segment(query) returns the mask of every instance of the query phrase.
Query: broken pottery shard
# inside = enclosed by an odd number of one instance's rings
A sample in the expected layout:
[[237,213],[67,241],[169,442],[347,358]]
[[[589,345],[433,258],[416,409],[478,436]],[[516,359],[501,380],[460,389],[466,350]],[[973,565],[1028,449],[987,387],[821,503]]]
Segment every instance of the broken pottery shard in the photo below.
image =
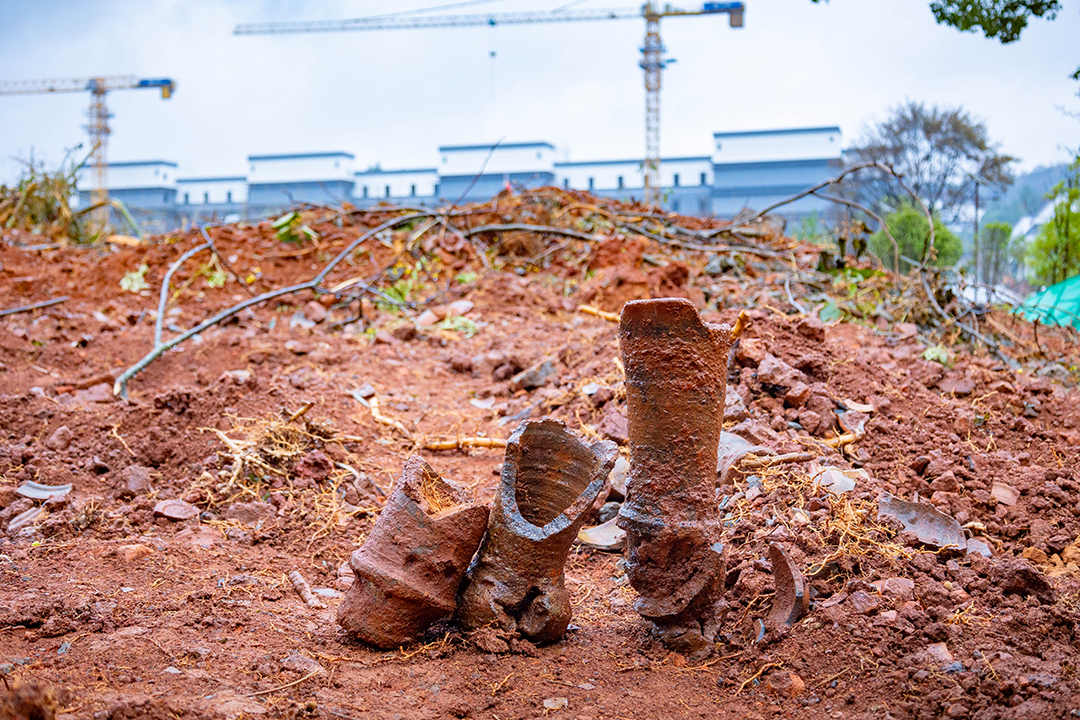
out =
[[740,462],[749,455],[760,457],[777,454],[772,450],[752,443],[738,435],[724,431],[719,434],[717,476],[721,484],[729,484],[736,479],[735,472]]
[[40,507],[32,507],[13,518],[7,525],[7,533],[13,535],[22,528],[34,522],[45,511]]
[[884,491],[878,500],[878,520],[887,518],[899,521],[906,531],[912,532],[920,542],[940,548],[953,547],[959,550],[966,550],[967,543],[961,526],[954,518],[938,510],[930,504],[904,501]]
[[618,518],[614,517],[599,525],[583,528],[578,532],[577,541],[585,546],[605,551],[619,552],[624,548],[626,533],[615,524]]
[[626,485],[627,475],[629,471],[629,463],[624,457],[620,456],[616,461],[610,476],[611,488],[611,494],[616,500],[621,501],[625,498],[626,492]]
[[807,580],[785,549],[777,543],[770,543],[769,554],[775,585],[775,594],[769,618],[769,623],[773,628],[784,624],[791,626],[808,612],[810,598]]
[[1003,483],[993,482],[990,495],[1003,505],[1012,506],[1018,502],[1021,493],[1015,488]]
[[534,642],[555,642],[562,637],[571,619],[571,599],[565,587],[563,570],[569,549],[613,467],[618,454],[616,445],[608,440],[585,445],[558,420],[526,421],[509,437],[500,485],[496,495],[483,544],[468,572],[457,615],[465,629],[476,629],[490,624],[505,631],[516,632]]
[[153,510],[155,516],[166,518],[170,520],[179,521],[187,520],[199,515],[200,512],[198,508],[186,502],[176,499],[164,500],[156,504]]
[[21,485],[16,489],[16,493],[25,497],[37,500],[46,500],[52,497],[63,497],[70,493],[73,488],[71,484],[52,486],[45,485],[32,481],[27,481]]
[[830,466],[823,469],[815,478],[821,487],[833,494],[838,496],[851,491],[856,487],[856,481],[847,473],[835,467]]
[[414,640],[434,622],[454,613],[456,593],[470,561],[480,543],[488,517],[488,508],[471,501],[465,492],[447,483],[419,455],[412,455],[407,461],[374,527],[362,546],[351,555],[350,565],[357,578],[347,590],[338,610],[337,620],[346,631],[379,648],[394,648]]
[[696,653],[712,645],[718,629],[719,617],[726,606],[722,598],[723,562],[719,514],[714,495],[722,418],[725,403],[727,360],[732,335],[729,326],[704,324],[690,300],[667,298],[629,302],[623,308],[620,325],[620,348],[626,376],[630,455],[626,502],[621,507],[618,523],[627,533],[626,559],[629,582],[638,594],[634,609],[652,624],[660,639],[674,651]]

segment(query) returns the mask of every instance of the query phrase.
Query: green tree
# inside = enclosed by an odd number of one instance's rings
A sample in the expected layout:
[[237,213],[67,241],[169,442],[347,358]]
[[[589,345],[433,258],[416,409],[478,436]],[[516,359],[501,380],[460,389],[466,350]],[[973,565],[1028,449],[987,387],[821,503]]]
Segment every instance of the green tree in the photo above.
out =
[[1047,194],[1047,199],[1056,203],[1053,218],[1043,226],[1026,252],[1025,257],[1034,276],[1038,281],[1047,284],[1054,284],[1080,274],[1080,154],[1070,167],[1071,175]]
[[[1061,7],[1060,0],[932,0],[930,8],[937,22],[951,26],[963,32],[974,32],[980,29],[987,38],[999,40],[1003,44],[1009,44],[1019,39],[1032,16],[1054,20]],[[1070,76],[1075,80],[1080,80],[1080,67]],[[811,0],[817,4],[821,0]]]
[[982,31],[987,38],[998,39],[1003,45],[1017,41],[1032,16],[1054,19],[1061,6],[1059,0],[935,0],[929,5],[938,24],[946,24],[966,32]]
[[977,261],[981,265],[978,275],[986,285],[993,286],[999,282],[1008,264],[1012,226],[1003,222],[987,223],[979,232],[980,253]]
[[[972,197],[972,174],[986,179],[993,188],[1004,188],[1013,182],[1011,167],[1016,158],[998,153],[998,146],[991,141],[986,126],[961,108],[928,107],[923,103],[908,101],[891,110],[890,116],[876,126],[868,129],[864,136],[850,151],[858,161],[876,161],[891,165],[904,176],[905,182],[914,193],[944,218],[953,222]],[[856,189],[865,201],[875,203],[884,200],[893,204],[906,199],[906,194],[892,176],[880,175],[864,177]]]
[[[887,215],[884,219],[899,247],[901,257],[918,262],[923,257],[929,238],[929,225],[926,217],[922,210],[906,202],[897,210]],[[934,217],[935,244],[935,256],[931,264],[939,266],[954,266],[962,254],[962,240],[941,222],[940,218]],[[912,264],[901,259],[901,269],[894,268],[894,248],[883,230],[879,230],[870,237],[870,249],[886,266],[895,271],[911,270]]]

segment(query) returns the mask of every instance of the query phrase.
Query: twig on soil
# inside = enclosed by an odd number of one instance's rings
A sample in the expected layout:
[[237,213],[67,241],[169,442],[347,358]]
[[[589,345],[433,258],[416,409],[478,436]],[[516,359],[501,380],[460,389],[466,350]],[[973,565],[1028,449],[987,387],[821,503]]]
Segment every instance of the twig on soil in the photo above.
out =
[[566,236],[589,242],[598,242],[601,237],[570,229],[551,226],[544,226],[519,223],[510,223],[508,224],[500,224],[484,225],[459,231],[466,237],[485,232],[494,232],[517,231],[532,232],[540,234],[549,234]]
[[853,666],[848,666],[839,672],[826,678],[817,684],[816,687],[821,687],[837,679],[851,670]]
[[716,244],[709,244],[693,243],[664,237],[630,224],[620,222],[616,225],[626,231],[632,232],[664,245],[686,249],[707,252],[742,252],[768,258],[778,259],[787,257],[787,254],[748,245]]
[[228,272],[232,273],[235,278],[237,283],[241,285],[250,296],[255,296],[255,292],[247,283],[243,281],[239,273],[237,273],[226,258],[219,252],[213,239],[207,232],[205,225],[201,230],[203,236],[209,244],[212,252]]
[[288,578],[297,592],[308,606],[314,609],[324,609],[326,605],[314,595],[308,583],[298,571],[294,570],[288,573]]
[[50,300],[6,310],[0,311],[0,317],[31,311],[42,308],[48,307],[62,303],[69,299],[69,296],[62,296]]
[[270,689],[248,694],[247,697],[255,697],[280,691],[297,685],[309,679],[319,673],[324,671],[321,667],[301,678],[292,682]]
[[516,673],[512,672],[504,678],[499,682],[492,685],[492,696],[495,696]]
[[576,311],[586,314],[598,317],[609,322],[620,323],[620,317],[618,314],[605,311],[593,306],[585,305],[579,305]]
[[760,469],[786,463],[791,463],[808,462],[813,459],[814,455],[808,452],[794,452],[780,455],[761,457],[748,457],[742,460],[739,464],[739,468],[752,469]]
[[736,691],[733,696],[738,696],[748,685],[759,678],[766,670],[781,667],[783,663],[781,662],[771,662],[765,664],[755,673],[744,681]]
[[[168,269],[163,279],[159,296],[159,301],[157,313],[155,320],[154,341],[156,346],[160,345],[163,331],[163,325],[169,290],[173,274],[191,257],[201,251],[212,247],[212,243],[209,241],[185,251]],[[206,236],[205,228],[201,231]]]
[[168,350],[245,309],[287,294],[313,289],[319,287],[331,271],[355,250],[362,243],[383,231],[421,217],[430,217],[433,213],[413,213],[396,217],[389,220],[361,235],[347,246],[316,275],[309,281],[261,294],[225,309],[190,329],[165,342],[156,342],[153,350],[119,376],[114,385],[114,394],[128,400],[127,384],[129,380]]
[[423,448],[430,451],[458,450],[470,447],[489,448],[505,448],[507,444],[506,440],[497,438],[477,437],[466,437],[453,440],[430,441],[423,443]]
[[785,291],[789,302],[796,310],[801,315],[807,315],[807,309],[795,300],[792,294],[790,286],[790,276],[786,276],[784,282]]
[[751,319],[745,310],[741,310],[734,326],[731,330],[731,341],[733,344],[752,323]]
[[372,396],[368,401],[373,419],[378,423],[392,427],[400,432],[410,443],[413,439],[411,434],[400,421],[394,419],[382,414],[379,408],[378,400],[377,396]]

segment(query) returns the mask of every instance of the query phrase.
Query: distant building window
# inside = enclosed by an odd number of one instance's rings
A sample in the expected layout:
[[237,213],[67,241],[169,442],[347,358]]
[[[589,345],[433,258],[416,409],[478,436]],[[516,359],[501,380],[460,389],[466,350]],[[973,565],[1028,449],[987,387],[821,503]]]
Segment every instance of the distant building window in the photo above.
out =
[[624,187],[624,177],[622,176],[618,176],[617,179],[617,185],[618,189],[623,189]]
[[564,178],[563,185],[565,189],[569,189],[570,187],[570,182],[569,178]]
[[707,185],[707,173],[703,171],[700,175],[700,183],[702,186]]
[[594,179],[595,178],[592,177],[588,178],[588,187],[590,191],[594,190]]
[[722,148],[722,143],[718,142],[717,141],[716,147],[717,151],[720,151]]
[[188,193],[184,193],[184,204],[190,204],[190,194]]
[[416,196],[416,185],[412,183],[410,190],[410,195],[412,196]]
[[680,208],[679,203],[677,200],[672,202],[672,208],[674,212],[679,212]]
[[226,202],[228,203],[232,203],[232,195],[231,191],[227,191],[226,196]]
[[700,214],[703,216],[708,215],[708,203],[707,199],[702,198],[699,202],[700,210]]
[[210,200],[209,199],[209,194],[208,192],[204,192],[203,196],[203,200],[204,204],[209,204]]
[[362,194],[363,198],[368,198],[369,196],[369,187],[365,185],[362,189]]
[[391,186],[386,184],[385,189],[385,197],[389,198],[390,196],[391,198]]
[[163,173],[163,179],[168,179],[168,175],[167,172],[165,173]]
[[541,159],[541,152],[538,151],[536,154],[537,159]]
[[168,203],[169,201],[169,194],[167,191],[163,193],[163,203]]
[[442,159],[442,163],[445,164],[448,162],[447,157],[443,156]]
[[676,172],[673,177],[673,185],[677,188],[680,184],[680,175]]
[[335,160],[334,165],[335,169],[338,169],[340,165],[339,161]]

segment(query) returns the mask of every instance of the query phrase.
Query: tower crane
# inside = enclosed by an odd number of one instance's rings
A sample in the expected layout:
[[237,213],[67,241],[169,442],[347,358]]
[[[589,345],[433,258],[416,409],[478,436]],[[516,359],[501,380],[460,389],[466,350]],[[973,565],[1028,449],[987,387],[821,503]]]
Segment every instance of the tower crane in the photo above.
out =
[[469,14],[419,17],[388,16],[340,20],[251,23],[239,24],[234,30],[234,35],[263,35],[466,27],[615,20],[645,18],[646,30],[640,65],[644,72],[646,99],[645,121],[646,131],[644,174],[646,202],[655,204],[660,198],[660,96],[662,71],[670,61],[664,58],[665,49],[660,36],[661,18],[727,14],[731,28],[743,28],[745,8],[744,2],[706,2],[699,9],[687,10],[647,2],[639,8],[611,9],[590,9],[558,12],[535,11],[488,14]]
[[90,103],[87,128],[91,143],[96,182],[92,197],[98,219],[103,226],[108,213],[107,162],[107,143],[110,130],[108,121],[111,116],[106,106],[106,94],[114,90],[159,88],[163,99],[169,99],[175,88],[175,81],[166,78],[140,79],[134,76],[100,76],[102,77],[11,81],[0,81],[0,95],[18,95],[63,92],[90,92]]

